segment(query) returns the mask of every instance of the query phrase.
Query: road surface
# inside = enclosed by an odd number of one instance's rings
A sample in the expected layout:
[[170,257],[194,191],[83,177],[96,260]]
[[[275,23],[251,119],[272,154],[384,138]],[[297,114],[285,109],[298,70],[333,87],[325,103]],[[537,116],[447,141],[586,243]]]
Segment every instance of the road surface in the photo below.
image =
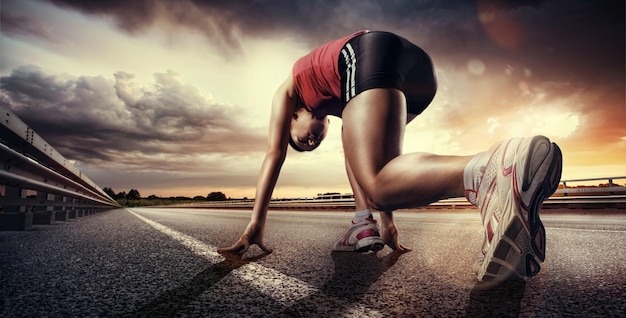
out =
[[128,208],[109,211],[67,222],[60,222],[23,232],[0,232],[0,317],[420,317],[479,316],[506,317],[531,316],[626,317],[626,214],[601,214],[597,211],[583,210],[542,216],[547,232],[547,256],[541,272],[532,279],[514,281],[495,286],[478,283],[471,270],[483,237],[477,211],[396,212],[401,241],[414,250],[402,255],[387,248],[375,254],[331,253],[333,244],[346,230],[352,215],[345,212],[269,211],[265,242],[275,249],[272,254],[264,254],[255,246],[242,258],[225,258],[216,252],[216,248],[234,243],[249,220],[250,211],[191,209]]

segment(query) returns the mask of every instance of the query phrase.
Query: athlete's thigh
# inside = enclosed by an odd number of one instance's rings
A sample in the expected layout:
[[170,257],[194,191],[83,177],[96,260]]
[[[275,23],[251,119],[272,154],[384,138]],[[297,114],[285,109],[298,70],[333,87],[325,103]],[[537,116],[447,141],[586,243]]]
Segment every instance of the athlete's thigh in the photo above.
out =
[[342,137],[345,154],[354,175],[359,184],[368,195],[375,191],[376,183],[376,177],[386,163],[401,154],[402,143],[406,121],[406,104],[404,95],[400,90],[388,88],[378,88],[364,91],[352,99],[346,106],[342,114],[343,122],[343,130]]

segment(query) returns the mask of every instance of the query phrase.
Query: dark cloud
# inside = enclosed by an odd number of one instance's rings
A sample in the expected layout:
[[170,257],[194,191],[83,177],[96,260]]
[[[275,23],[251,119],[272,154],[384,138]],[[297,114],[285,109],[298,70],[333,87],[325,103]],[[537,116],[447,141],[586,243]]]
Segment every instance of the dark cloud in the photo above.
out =
[[121,29],[133,34],[154,26],[169,28],[187,28],[206,35],[207,39],[227,54],[241,53],[241,37],[291,37],[312,47],[329,40],[362,29],[383,29],[397,32],[421,45],[442,64],[463,67],[469,58],[481,58],[500,70],[514,60],[533,70],[535,76],[545,76],[546,79],[603,80],[609,75],[611,80],[623,80],[624,60],[624,2],[607,0],[593,1],[578,0],[526,1],[485,0],[471,1],[400,0],[386,1],[365,0],[355,1],[317,0],[217,1],[185,0],[176,1],[154,0],[118,1],[48,0],[59,6],[72,8],[88,14],[112,18]]
[[41,39],[51,42],[58,43],[64,43],[64,36],[54,28],[49,22],[42,18],[38,11],[31,6],[31,3],[26,3],[26,1],[12,0],[3,0],[1,4],[0,13],[0,32],[5,36],[15,38],[19,38],[24,37],[28,38]]
[[172,163],[179,169],[186,166],[180,164],[186,157],[204,153],[238,154],[262,150],[265,137],[239,125],[236,118],[241,118],[241,109],[234,105],[220,104],[193,86],[185,85],[174,72],[157,73],[152,87],[142,87],[135,83],[131,74],[117,72],[112,80],[100,76],[90,77],[86,76],[72,77],[46,74],[33,65],[15,69],[11,74],[0,79],[2,101],[33,129],[45,138],[54,147],[68,158],[84,162],[107,161],[125,162],[136,167],[137,161],[133,156],[142,156],[146,166],[141,168],[158,167],[167,171]]
[[50,28],[41,21],[30,17],[22,16],[15,16],[3,11],[0,15],[0,30],[5,34],[11,36],[33,36],[38,38],[42,38],[50,40],[53,39]]
[[312,47],[325,41],[362,29],[387,29],[426,32],[428,25],[437,24],[447,26],[449,20],[463,25],[468,12],[472,15],[475,10],[473,4],[469,2],[414,1],[408,0],[382,1],[327,1],[289,0],[261,1],[216,1],[186,0],[176,1],[154,0],[116,1],[48,0],[53,4],[74,9],[87,14],[112,18],[121,29],[131,33],[136,33],[156,25],[175,28],[182,27],[196,30],[204,34],[217,45],[226,46],[226,51],[236,51],[241,50],[239,36],[283,38],[290,37],[308,43]]

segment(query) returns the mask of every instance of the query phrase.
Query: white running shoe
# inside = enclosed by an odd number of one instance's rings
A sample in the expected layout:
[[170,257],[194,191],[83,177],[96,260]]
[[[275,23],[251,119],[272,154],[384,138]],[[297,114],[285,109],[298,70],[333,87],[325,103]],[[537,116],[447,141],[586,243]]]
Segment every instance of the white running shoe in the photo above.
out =
[[544,136],[536,136],[531,138],[513,139],[494,146],[490,151],[490,157],[476,192],[467,194],[469,200],[477,205],[480,211],[485,231],[485,238],[482,250],[483,258],[478,260],[473,267],[479,281],[502,281],[516,277],[523,278],[535,276],[540,270],[540,263],[545,260],[545,229],[539,217],[540,209],[543,201],[555,192],[560,182],[562,167],[562,155],[559,147]]
[[380,250],[384,248],[384,244],[380,236],[376,220],[369,218],[365,218],[364,220],[358,223],[353,223],[343,238],[336,242],[333,251],[350,252],[355,251],[359,252],[376,251]]

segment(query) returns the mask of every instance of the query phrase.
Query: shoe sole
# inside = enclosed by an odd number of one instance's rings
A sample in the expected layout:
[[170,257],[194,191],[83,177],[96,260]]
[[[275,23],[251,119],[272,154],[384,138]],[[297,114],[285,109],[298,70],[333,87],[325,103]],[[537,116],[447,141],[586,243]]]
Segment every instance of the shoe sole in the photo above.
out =
[[[513,182],[512,188],[515,205],[513,213],[508,213],[508,220],[503,220],[496,230],[492,241],[496,242],[495,247],[488,249],[478,274],[478,280],[492,282],[506,280],[512,278],[525,278],[535,276],[541,268],[539,264],[545,260],[546,237],[544,226],[539,217],[541,206],[544,200],[552,195],[556,190],[560,181],[562,166],[562,155],[558,146],[542,136],[535,136],[530,144],[529,155],[522,170],[523,175],[521,191],[518,191],[517,179],[515,173],[512,178]],[[527,210],[528,220],[525,219],[520,209]],[[514,173],[520,170],[515,169]]]
[[370,251],[375,251],[382,250],[384,247],[384,243],[383,243],[381,238],[379,237],[368,237],[362,239],[358,241],[355,247],[355,250],[360,253],[362,253]]
[[356,252],[363,253],[371,251],[378,251],[384,249],[384,244],[380,237],[367,237],[358,241],[355,245],[343,246],[338,246],[336,245],[333,249],[333,251],[338,252]]

